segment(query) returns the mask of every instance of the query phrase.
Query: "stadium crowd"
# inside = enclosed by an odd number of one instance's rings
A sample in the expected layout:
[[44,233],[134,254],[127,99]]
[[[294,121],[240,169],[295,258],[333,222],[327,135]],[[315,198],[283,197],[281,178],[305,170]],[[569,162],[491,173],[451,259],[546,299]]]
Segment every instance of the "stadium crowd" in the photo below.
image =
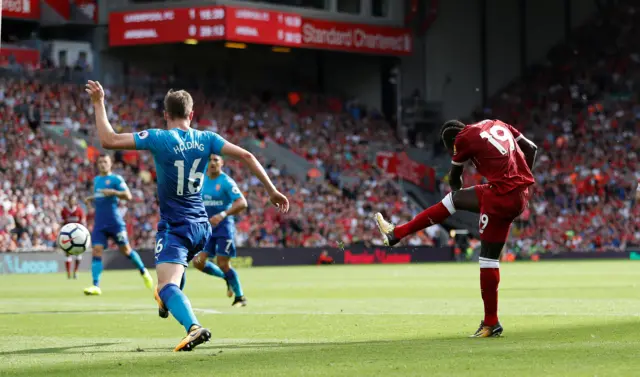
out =
[[[634,204],[634,193],[639,180],[640,106],[637,96],[640,80],[640,12],[624,5],[577,31],[571,41],[550,51],[547,61],[494,97],[487,107],[476,112],[475,119],[498,118],[514,125],[540,145],[531,204],[514,226],[509,251],[526,255],[547,251],[623,249],[627,244],[640,244],[640,206]],[[243,246],[272,247],[291,246],[334,246],[340,243],[381,243],[367,215],[382,210],[396,223],[409,219],[416,209],[408,203],[393,180],[369,164],[367,143],[374,140],[393,140],[392,130],[379,114],[359,106],[356,102],[309,94],[297,99],[234,98],[210,96],[195,90],[195,128],[216,131],[234,143],[273,141],[286,147],[325,172],[325,180],[295,178],[283,168],[257,155],[292,201],[292,212],[284,216],[271,207],[257,180],[232,160],[225,167],[248,198],[249,210],[238,218],[238,245]],[[69,195],[87,196],[96,170],[91,157],[53,142],[39,125],[53,125],[94,140],[93,109],[77,84],[37,79],[38,73],[31,69],[21,78],[0,78],[0,180],[0,250],[36,249],[53,246],[60,221],[60,211]],[[149,153],[117,152],[113,171],[124,176],[133,194],[133,201],[122,204],[134,247],[153,247],[158,211],[155,195],[154,168]],[[107,88],[107,112],[117,131],[132,132],[163,126],[161,111],[164,90]],[[425,231],[408,240],[409,245],[430,245],[435,241]],[[482,179],[471,166],[465,173],[465,186],[481,183]]]
[[[250,139],[260,143],[271,140],[286,146],[326,171],[326,181],[309,178],[305,183],[258,155],[275,181],[291,198],[293,211],[284,217],[271,207],[257,180],[233,161],[228,161],[226,168],[248,198],[249,210],[238,218],[238,245],[243,246],[274,247],[289,246],[331,246],[361,242],[379,244],[367,220],[371,211],[386,210],[398,221],[410,219],[412,213],[393,180],[365,163],[366,139],[381,134],[368,131],[370,125],[385,127],[377,115],[356,117],[341,108],[341,103],[335,99],[323,102],[317,96],[293,109],[286,100],[265,102],[252,98],[244,101],[222,98],[206,99],[201,92],[193,92],[196,105],[195,127],[218,132],[237,144]],[[80,200],[89,195],[95,172],[95,155],[56,144],[40,127],[40,123],[65,129],[65,135],[80,135],[95,141],[92,124],[93,108],[82,94],[81,86],[65,83],[44,83],[35,78],[23,79],[2,78],[0,82],[0,104],[5,110],[0,117],[3,132],[0,141],[0,174],[3,184],[1,195],[0,251],[53,247],[60,222],[60,213],[70,195],[77,195]],[[120,203],[134,247],[153,247],[159,212],[155,198],[155,173],[150,154],[134,152],[116,152],[113,172],[123,175],[133,194],[132,201]],[[118,132],[131,132],[164,125],[161,113],[163,91],[150,95],[146,90],[107,89],[107,113]],[[409,244],[433,244],[426,232],[409,239]],[[350,175],[349,184],[341,185],[340,175]],[[91,205],[86,208],[88,223],[92,222]]]
[[[630,244],[640,244],[640,206],[634,202],[636,188],[640,179],[640,163],[638,154],[640,150],[640,105],[638,101],[638,90],[640,86],[640,15],[634,7],[623,6],[603,15],[592,24],[576,33],[571,43],[558,47],[550,52],[547,63],[533,71],[531,75],[515,83],[493,100],[489,107],[478,113],[476,119],[499,118],[511,124],[533,138],[540,148],[534,173],[536,180],[530,207],[522,216],[513,230],[510,250],[527,255],[548,251],[574,250],[579,251],[621,250]],[[469,181],[480,179],[471,172]]]

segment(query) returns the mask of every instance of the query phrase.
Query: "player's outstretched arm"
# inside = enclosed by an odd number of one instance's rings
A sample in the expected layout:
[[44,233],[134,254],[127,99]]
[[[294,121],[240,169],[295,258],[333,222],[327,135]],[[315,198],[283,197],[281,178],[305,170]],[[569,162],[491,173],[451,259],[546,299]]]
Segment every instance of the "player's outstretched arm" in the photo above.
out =
[[525,156],[526,163],[532,172],[535,164],[537,153],[537,146],[531,141],[522,135],[520,135],[517,140],[518,145],[522,151]]
[[288,212],[289,206],[289,202],[287,198],[276,189],[263,167],[253,154],[246,150],[231,143],[226,142],[222,148],[221,153],[224,155],[240,160],[244,165],[248,167],[253,174],[259,179],[267,191],[269,195],[271,202],[278,207],[279,210],[284,213]]
[[464,169],[464,165],[459,165],[453,164],[449,173],[449,184],[452,190],[453,191],[457,191],[461,189],[463,183],[462,178],[462,174]]
[[90,95],[95,111],[96,125],[100,142],[102,147],[108,149],[136,149],[133,133],[125,133],[119,134],[114,131],[108,120],[104,103],[104,91],[100,83],[96,81],[89,80],[84,90]]

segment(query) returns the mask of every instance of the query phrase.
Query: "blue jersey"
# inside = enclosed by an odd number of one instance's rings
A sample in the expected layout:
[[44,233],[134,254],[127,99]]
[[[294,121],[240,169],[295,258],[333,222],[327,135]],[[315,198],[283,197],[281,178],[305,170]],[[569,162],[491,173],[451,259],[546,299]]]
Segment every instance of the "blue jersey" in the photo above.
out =
[[[209,218],[223,211],[229,210],[234,201],[242,197],[242,195],[234,180],[223,172],[213,180],[206,176],[202,192],[206,211]],[[213,230],[213,237],[223,237],[232,238],[235,231],[234,224],[234,220],[233,216],[226,216]]]
[[113,189],[119,191],[127,191],[127,186],[122,177],[116,174],[110,174],[105,176],[96,176],[93,181],[94,191],[95,216],[94,225],[94,229],[98,229],[117,226],[124,227],[125,223],[118,209],[119,198],[115,196],[104,196],[102,189]]
[[221,150],[226,141],[216,133],[191,129],[187,131],[176,129],[167,130],[151,129],[133,134],[137,150],[149,150],[153,154],[156,170],[158,195],[159,199],[161,220],[171,225],[186,224],[200,222],[207,222],[208,218],[200,192],[202,188],[210,154],[221,154]]

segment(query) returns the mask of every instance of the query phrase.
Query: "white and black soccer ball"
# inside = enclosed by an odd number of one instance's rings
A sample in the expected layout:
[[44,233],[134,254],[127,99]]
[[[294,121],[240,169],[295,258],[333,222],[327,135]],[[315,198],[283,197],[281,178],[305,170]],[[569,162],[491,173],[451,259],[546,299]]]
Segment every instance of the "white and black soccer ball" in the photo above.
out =
[[91,239],[90,233],[86,227],[78,223],[70,223],[65,225],[61,228],[57,238],[57,243],[61,250],[72,255],[79,255],[85,252],[90,247]]

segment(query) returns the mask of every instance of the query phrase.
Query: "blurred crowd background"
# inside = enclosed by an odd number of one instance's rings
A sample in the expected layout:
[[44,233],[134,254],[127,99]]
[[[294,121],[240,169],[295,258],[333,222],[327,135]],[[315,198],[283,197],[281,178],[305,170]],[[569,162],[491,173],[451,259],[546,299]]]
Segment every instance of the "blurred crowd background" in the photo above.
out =
[[[640,176],[640,101],[640,14],[633,7],[621,6],[605,17],[597,17],[581,28],[571,41],[552,48],[543,64],[534,67],[491,99],[486,107],[459,116],[469,123],[488,118],[497,118],[512,124],[540,146],[532,201],[513,228],[507,252],[521,256],[560,250],[592,251],[619,250],[640,242],[640,205],[634,201]],[[371,156],[371,144],[382,139],[401,150],[408,142],[397,137],[393,123],[377,109],[365,106],[358,99],[307,92],[295,103],[283,96],[211,94],[194,89],[195,111],[194,128],[218,132],[230,141],[242,145],[275,142],[299,156],[324,173],[326,179],[300,179],[261,154],[257,155],[277,184],[293,201],[289,215],[278,214],[270,205],[258,181],[235,161],[227,161],[225,169],[238,183],[249,202],[248,211],[238,217],[238,245],[258,247],[320,247],[359,243],[381,245],[370,215],[380,210],[396,222],[405,222],[421,210],[404,192],[396,177],[379,169]],[[60,212],[71,194],[78,197],[91,225],[93,213],[81,200],[92,192],[91,182],[97,171],[93,109],[79,82],[92,77],[92,67],[83,55],[77,61],[56,65],[44,54],[39,64],[19,64],[10,56],[0,61],[0,251],[52,249],[61,223]],[[120,203],[134,248],[153,248],[158,211],[154,165],[148,152],[116,152],[113,172],[123,175],[133,194],[133,201]],[[107,87],[107,111],[114,128],[120,132],[134,132],[149,128],[163,128],[162,100],[166,90],[180,80],[171,74],[151,80],[144,71],[135,73],[147,81],[155,81],[158,85]],[[411,246],[452,244],[447,234],[439,227],[422,232],[404,242]],[[68,147],[43,131],[43,124],[58,127],[64,137],[82,136],[90,143],[81,149]],[[482,183],[482,179],[470,165],[465,172],[465,186]],[[449,192],[446,175],[437,178],[440,196]]]

